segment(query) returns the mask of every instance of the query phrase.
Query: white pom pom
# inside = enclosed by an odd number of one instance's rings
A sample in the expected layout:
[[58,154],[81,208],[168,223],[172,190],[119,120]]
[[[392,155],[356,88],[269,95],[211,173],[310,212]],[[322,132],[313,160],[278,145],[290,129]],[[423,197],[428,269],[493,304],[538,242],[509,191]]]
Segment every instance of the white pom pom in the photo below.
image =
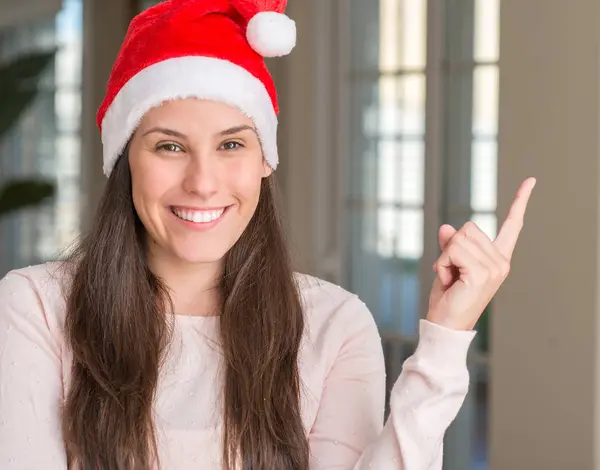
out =
[[284,56],[290,53],[296,44],[296,23],[284,14],[273,12],[259,12],[248,22],[246,36],[249,43],[252,48],[263,57],[277,57]]

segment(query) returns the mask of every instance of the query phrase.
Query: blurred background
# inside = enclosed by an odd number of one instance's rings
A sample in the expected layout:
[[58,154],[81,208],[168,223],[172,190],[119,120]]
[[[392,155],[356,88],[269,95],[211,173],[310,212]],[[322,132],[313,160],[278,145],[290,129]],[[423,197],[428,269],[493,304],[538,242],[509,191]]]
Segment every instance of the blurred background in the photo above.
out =
[[[493,238],[521,181],[529,175],[539,177],[509,279],[477,325],[479,333],[468,360],[472,376],[470,394],[446,437],[444,470],[600,469],[599,281],[600,173],[600,4],[586,0],[289,0],[288,14],[298,23],[299,44],[291,56],[269,62],[281,98],[280,142],[282,161],[277,173],[300,268],[358,293],[370,308],[381,330],[390,388],[417,342],[419,319],[426,313],[434,260],[438,255],[437,229],[443,222],[459,226],[471,219]],[[131,17],[155,2],[140,0],[0,0],[0,276],[15,268],[54,259],[88,228],[104,185],[100,141],[94,118],[111,68]]]

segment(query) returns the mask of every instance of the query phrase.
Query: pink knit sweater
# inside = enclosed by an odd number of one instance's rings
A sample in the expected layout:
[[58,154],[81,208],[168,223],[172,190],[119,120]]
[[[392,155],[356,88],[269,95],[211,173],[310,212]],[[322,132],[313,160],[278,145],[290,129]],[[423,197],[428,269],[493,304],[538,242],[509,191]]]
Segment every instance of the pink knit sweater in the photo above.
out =
[[[304,391],[301,402],[303,419],[311,451],[310,470],[348,470],[352,469],[413,470],[442,469],[443,434],[461,407],[470,382],[465,357],[475,333],[449,330],[423,320],[420,325],[420,340],[415,354],[406,361],[392,391],[390,416],[384,426],[385,373],[381,342],[374,319],[366,307],[357,297],[334,285],[303,275],[299,279],[307,317],[307,326],[299,362]],[[64,470],[68,467],[59,422],[60,409],[70,378],[70,355],[63,338],[64,303],[56,264],[47,264],[10,272],[0,283],[0,468],[4,470]],[[156,404],[156,423],[158,432],[161,467],[169,470],[220,469],[221,417],[218,411],[221,355],[218,348],[217,317],[176,316],[175,336],[159,386]]]

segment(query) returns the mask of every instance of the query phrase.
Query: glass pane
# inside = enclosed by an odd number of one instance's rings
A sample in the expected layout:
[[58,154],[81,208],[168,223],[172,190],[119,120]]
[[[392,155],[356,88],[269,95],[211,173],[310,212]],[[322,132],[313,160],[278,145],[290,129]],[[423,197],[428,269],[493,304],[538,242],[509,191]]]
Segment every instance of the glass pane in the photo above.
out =
[[393,137],[401,134],[406,135],[423,136],[425,126],[425,77],[422,73],[398,77],[381,77],[376,85],[370,97],[374,100],[365,111],[364,118],[364,132],[369,136],[382,136]]
[[382,257],[389,258],[394,256],[397,242],[397,238],[399,234],[397,218],[397,214],[394,207],[385,207],[377,210],[377,254]]
[[494,62],[498,60],[499,52],[499,0],[475,0],[475,32],[474,57],[475,61]]
[[487,140],[483,141],[473,141],[472,146],[471,177],[471,208],[475,211],[495,211],[497,204],[497,142],[494,140]]
[[352,71],[365,70],[373,70],[377,71],[379,68],[379,47],[380,43],[379,36],[379,1],[350,0],[348,8],[350,16],[350,33],[349,37],[350,43],[350,67]]
[[425,131],[425,74],[415,74],[398,78],[398,97],[397,95],[398,106],[403,110],[402,114],[401,129],[404,134],[412,134],[423,135]]
[[476,213],[472,215],[471,219],[491,240],[495,239],[497,232],[497,219],[495,214],[480,213]]
[[404,69],[424,69],[426,60],[426,0],[380,0],[380,7],[379,66],[382,71],[394,71]]
[[380,141],[378,146],[379,152],[378,179],[378,200],[385,202],[395,202],[398,200],[397,193],[400,186],[398,177],[399,155],[398,142],[392,140]]
[[398,216],[396,242],[396,257],[403,259],[416,261],[421,258],[423,251],[423,213],[421,209],[404,209],[398,211]]
[[423,214],[421,209],[398,209],[392,205],[388,205],[377,209],[377,231],[378,235],[377,252],[381,257],[388,258],[394,257],[396,258],[416,261],[422,256],[423,246]]
[[59,132],[74,132],[78,131],[80,124],[82,104],[81,95],[80,91],[78,89],[70,90],[71,89],[58,88],[55,94],[55,102],[56,124]]
[[75,43],[81,45],[82,41],[81,30],[82,32],[83,14],[83,7],[82,0],[63,0],[63,10],[56,16],[56,34],[60,45],[67,43],[72,47]]
[[498,121],[498,66],[492,65],[490,66],[479,66],[475,68],[473,77],[474,81],[473,98],[473,126],[472,126],[474,137],[488,137],[497,135]]
[[380,237],[379,254],[381,258],[380,267],[379,305],[380,321],[380,326],[388,330],[396,331],[409,335],[416,335],[419,316],[419,260],[422,254],[422,235],[423,215],[421,210],[385,208],[378,211],[379,233]]
[[425,77],[420,74],[400,77],[383,77],[379,80],[368,83],[360,82],[352,86],[350,123],[351,127],[350,181],[349,190],[351,199],[372,200],[383,197],[384,200],[402,200],[408,203],[421,203],[423,196],[423,138],[425,123]]
[[377,254],[377,211],[364,209],[359,207],[349,207],[348,214],[348,238],[349,242],[348,251],[348,276],[349,286],[368,306],[379,323],[381,316],[380,307],[381,297],[380,292],[383,258]]
[[63,87],[78,88],[81,82],[82,66],[82,16],[82,4],[81,0],[63,0],[63,9],[56,18],[56,26],[57,44],[59,47],[56,58],[56,70],[55,79],[58,87]]
[[[396,331],[411,335],[416,335],[420,313],[420,291],[418,267],[422,249],[422,232],[423,216],[421,210],[398,210],[391,206],[376,209],[352,207],[349,212],[350,226],[350,269],[349,273],[351,288],[368,305],[376,319],[379,326],[386,331]],[[377,237],[377,245],[373,247],[373,235]]]
[[56,86],[65,87],[77,87],[81,81],[81,61],[80,59],[82,51],[80,42],[74,42],[67,48],[63,48],[58,50],[55,61],[56,67],[56,75],[55,73]]
[[375,1],[351,0],[349,7],[351,18],[351,68],[356,71],[372,70],[395,71],[407,69],[424,69],[426,61],[426,22],[427,0],[383,0]]
[[424,145],[422,141],[412,141],[400,142],[393,140],[384,140],[379,143],[378,186],[378,201],[394,202],[406,205],[422,205],[424,196]]
[[55,171],[60,178],[71,177],[78,177],[80,170],[80,151],[81,143],[77,134],[61,134],[57,136],[55,146],[56,146],[55,157],[57,163]]
[[413,260],[401,260],[390,258],[382,263],[381,269],[380,290],[379,327],[386,332],[397,332],[406,335],[416,335],[418,331],[419,313],[419,306],[420,302],[419,295],[420,289],[418,271],[418,263]]
[[350,106],[349,127],[350,131],[349,180],[348,188],[350,200],[375,199],[376,171],[376,163],[377,149],[375,140],[378,130],[378,116],[376,104],[378,100],[378,81],[367,83],[356,83],[351,89],[349,108]]

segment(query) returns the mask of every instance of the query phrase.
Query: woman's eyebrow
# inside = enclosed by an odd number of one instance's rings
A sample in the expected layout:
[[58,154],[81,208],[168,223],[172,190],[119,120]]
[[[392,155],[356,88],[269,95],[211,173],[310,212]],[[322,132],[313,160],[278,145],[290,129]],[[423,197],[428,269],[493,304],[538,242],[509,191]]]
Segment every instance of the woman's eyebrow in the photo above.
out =
[[235,134],[245,130],[250,130],[256,134],[257,134],[256,130],[254,127],[247,125],[238,125],[240,126],[235,126],[227,129],[220,132],[219,135],[223,136]]
[[185,134],[183,134],[179,132],[172,129],[159,127],[154,127],[143,134],[143,136],[156,132],[175,137],[182,138],[186,138]]
[[[172,129],[160,127],[154,127],[149,130],[142,135],[145,136],[152,133],[160,133],[171,136],[181,138],[186,138],[186,135],[182,133]],[[239,125],[224,130],[218,133],[218,135],[223,136],[232,135],[246,130],[250,130],[256,134],[258,133],[255,128],[251,126],[247,125]]]

